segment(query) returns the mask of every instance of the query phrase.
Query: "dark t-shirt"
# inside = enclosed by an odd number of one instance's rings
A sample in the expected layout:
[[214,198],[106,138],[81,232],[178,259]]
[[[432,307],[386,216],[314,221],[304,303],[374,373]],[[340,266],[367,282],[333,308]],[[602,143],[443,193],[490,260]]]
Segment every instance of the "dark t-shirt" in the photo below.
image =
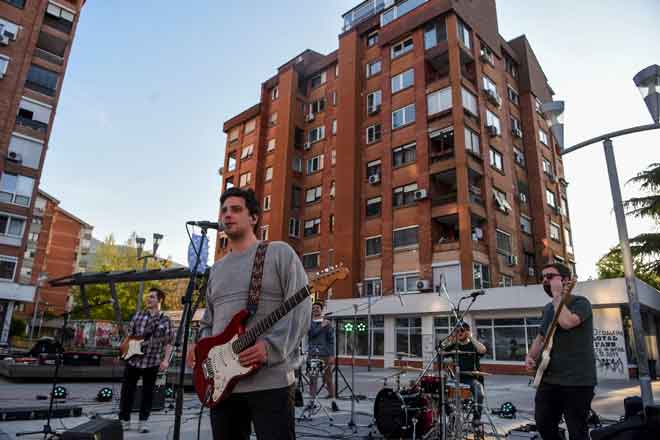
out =
[[[480,368],[480,354],[478,354],[475,346],[471,339],[467,344],[455,343],[445,347],[443,351],[446,353],[450,352],[456,349],[456,345],[458,345],[458,351],[471,352],[474,354],[458,354],[458,363],[461,372],[468,371],[478,371]],[[461,375],[461,379],[463,379],[463,375]]]
[[[593,386],[597,384],[595,358],[593,344],[593,321],[591,304],[587,298],[580,296],[573,296],[572,301],[564,306],[581,319],[581,324],[569,330],[564,329],[558,325],[556,329],[548,367],[543,376],[542,382],[567,386]],[[540,332],[541,336],[545,336],[554,317],[554,308],[552,303],[548,303],[544,308]]]

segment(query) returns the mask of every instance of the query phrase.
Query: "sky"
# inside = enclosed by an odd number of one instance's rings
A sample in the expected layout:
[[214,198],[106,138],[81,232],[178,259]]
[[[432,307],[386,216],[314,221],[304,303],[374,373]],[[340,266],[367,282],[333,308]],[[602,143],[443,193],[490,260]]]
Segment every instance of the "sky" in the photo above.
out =
[[[72,50],[42,176],[41,188],[61,200],[61,206],[94,226],[94,236],[101,239],[112,233],[122,243],[133,232],[148,237],[147,248],[155,231],[165,235],[158,253],[185,264],[188,241],[184,225],[187,220],[217,220],[219,205],[220,175],[226,140],[221,128],[224,121],[258,102],[261,83],[275,74],[276,68],[307,48],[326,54],[337,48],[342,14],[358,4],[358,0],[308,1],[303,0],[257,1],[197,0],[185,3],[159,0],[89,0],[83,9]],[[526,34],[556,94],[555,99],[565,99],[566,146],[618,129],[652,122],[631,77],[651,63],[660,64],[660,6],[656,0],[556,0],[552,1],[498,0],[498,21],[501,35],[507,40]],[[578,274],[582,280],[595,275],[595,263],[618,239],[602,146],[594,145],[564,157]],[[660,162],[660,131],[614,139],[614,146],[624,199],[640,193],[636,187],[624,183],[651,163]],[[656,227],[648,221],[627,218],[630,236]]]

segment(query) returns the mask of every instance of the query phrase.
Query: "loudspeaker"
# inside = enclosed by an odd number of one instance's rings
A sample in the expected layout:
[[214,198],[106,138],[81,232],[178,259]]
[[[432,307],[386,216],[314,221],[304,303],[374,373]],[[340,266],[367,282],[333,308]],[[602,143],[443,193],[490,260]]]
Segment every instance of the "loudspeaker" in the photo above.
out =
[[624,418],[626,420],[633,416],[637,415],[644,410],[643,402],[641,397],[637,396],[628,397],[624,398],[624,409],[625,413]]
[[629,418],[621,422],[613,424],[603,428],[592,430],[590,434],[592,440],[656,440],[657,438],[652,435],[652,431],[648,429],[648,428],[641,416],[637,415]]
[[61,437],[62,440],[123,440],[123,432],[121,422],[118,420],[110,420],[101,418],[97,418],[78,426],[64,432]]
[[[152,402],[152,411],[160,411],[164,409],[165,405],[165,384],[159,384],[158,381],[154,390]],[[142,386],[141,381],[139,381],[134,396],[133,402],[132,411],[139,411],[141,406],[142,398]]]

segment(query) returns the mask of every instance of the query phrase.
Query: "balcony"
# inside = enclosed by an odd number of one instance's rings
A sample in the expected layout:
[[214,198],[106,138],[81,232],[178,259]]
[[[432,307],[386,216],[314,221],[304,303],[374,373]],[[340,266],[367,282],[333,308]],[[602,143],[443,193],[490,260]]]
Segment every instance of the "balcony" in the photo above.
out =
[[35,48],[34,55],[38,58],[40,58],[50,63],[62,66],[64,63],[64,58],[39,48]]
[[40,132],[45,134],[48,128],[48,124],[25,117],[19,114],[16,118],[16,125],[29,128]]
[[342,29],[343,32],[347,31],[383,10],[393,4],[394,0],[367,0],[357,6],[341,16],[345,22]]
[[[456,173],[455,169],[431,175],[430,196],[433,207],[454,204],[457,202],[457,194]],[[437,214],[433,216],[438,216]]]
[[470,202],[484,207],[483,189],[483,176],[471,168],[469,168],[468,171],[469,193],[469,198]]
[[436,130],[429,133],[429,155],[431,164],[442,161],[448,160],[454,158],[454,134],[453,127],[437,130]]
[[75,16],[71,12],[51,4],[49,4],[45,13],[43,22],[44,24],[67,34],[71,33]]
[[472,214],[471,217],[471,236],[474,250],[486,253],[488,253],[487,238],[487,223],[485,218],[478,215]]
[[426,71],[426,82],[429,84],[437,80],[447,77],[450,69],[449,60],[448,45],[446,41],[442,41],[435,46],[425,51],[425,57],[427,64],[429,67]]
[[459,228],[458,215],[456,214],[432,218],[432,234],[433,252],[442,252],[459,249]]
[[34,55],[54,64],[63,65],[66,51],[69,42],[42,30],[39,35]]

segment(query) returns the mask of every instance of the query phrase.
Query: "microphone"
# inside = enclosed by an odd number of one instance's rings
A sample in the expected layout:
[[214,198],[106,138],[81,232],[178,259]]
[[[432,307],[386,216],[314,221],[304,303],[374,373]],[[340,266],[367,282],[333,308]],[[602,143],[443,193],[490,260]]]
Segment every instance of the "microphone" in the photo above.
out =
[[468,296],[474,299],[475,299],[479,296],[485,295],[485,291],[483,290],[478,290],[469,294]]
[[223,231],[225,228],[224,224],[216,222],[204,221],[189,221],[185,223],[188,225],[197,226],[206,229],[214,229],[219,231]]

